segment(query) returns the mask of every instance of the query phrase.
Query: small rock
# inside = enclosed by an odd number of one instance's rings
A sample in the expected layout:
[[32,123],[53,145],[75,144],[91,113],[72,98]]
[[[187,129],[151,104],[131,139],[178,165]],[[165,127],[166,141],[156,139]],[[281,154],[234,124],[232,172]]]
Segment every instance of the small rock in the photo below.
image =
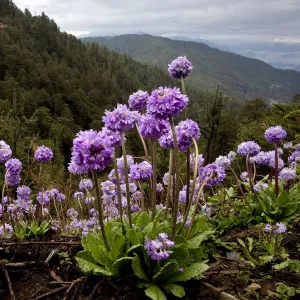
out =
[[251,283],[246,289],[247,291],[252,292],[256,291],[257,290],[261,289],[261,286],[259,284],[255,283]]
[[225,292],[221,292],[219,296],[219,300],[239,300],[239,299],[232,295]]

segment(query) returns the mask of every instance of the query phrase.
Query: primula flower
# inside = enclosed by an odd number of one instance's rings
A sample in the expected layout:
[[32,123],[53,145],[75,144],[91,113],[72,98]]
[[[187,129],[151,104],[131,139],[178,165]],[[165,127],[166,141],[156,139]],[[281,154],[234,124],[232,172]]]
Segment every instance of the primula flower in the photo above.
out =
[[22,164],[20,160],[18,159],[13,158],[8,160],[7,161],[5,164],[6,172],[5,179],[6,181],[8,186],[15,186],[19,185],[21,178],[20,179],[20,174],[22,170]]
[[29,199],[30,193],[31,191],[29,187],[24,185],[23,186],[19,186],[17,189],[17,198],[24,201],[28,201]]
[[162,183],[157,183],[156,188],[157,193],[161,193],[163,191],[163,187]]
[[229,166],[231,161],[230,160],[228,157],[224,156],[220,156],[216,158],[215,163],[219,166],[220,166],[225,169]]
[[236,157],[237,153],[233,151],[230,151],[228,155],[229,156],[227,156],[230,161],[234,160]]
[[116,108],[112,111],[105,110],[105,115],[107,116],[103,116],[102,119],[105,124],[105,126],[109,129],[122,132],[128,131],[134,127],[134,124],[137,119],[137,114],[129,110],[126,105],[118,104]]
[[204,181],[208,180],[206,184],[208,186],[212,186],[220,183],[224,180],[226,175],[223,167],[219,166],[215,163],[213,163],[200,168],[199,173],[201,180]]
[[[111,147],[116,148],[121,146],[121,139],[120,132],[118,131],[111,130],[106,127],[103,127],[101,131],[101,133],[105,136],[107,136],[110,142],[111,146]],[[125,136],[124,138],[124,142],[126,140]]]
[[73,208],[69,208],[71,209],[68,209],[66,213],[68,217],[73,218],[71,219],[76,219],[78,215],[78,212]]
[[144,92],[144,91],[139,90],[131,95],[130,94],[129,101],[129,106],[132,110],[136,110],[136,111],[144,109],[147,107],[147,103],[149,96],[148,92]]
[[99,132],[92,130],[88,131],[80,131],[77,136],[73,141],[73,148],[71,162],[69,166],[69,172],[76,174],[85,174],[89,171],[101,171],[105,169],[108,164],[112,161],[113,155],[113,148],[111,148],[111,142],[109,136],[108,136],[102,132]]
[[168,71],[170,75],[171,76],[175,79],[177,79],[186,78],[189,74],[193,68],[192,63],[185,57],[187,56],[179,56],[179,57],[171,62],[172,63],[168,65]]
[[111,196],[115,196],[116,194],[116,185],[112,182],[108,180],[107,181],[101,182],[101,189],[103,193],[103,194]]
[[130,170],[130,175],[131,179],[139,181],[142,180],[147,180],[152,177],[153,172],[152,167],[152,166],[149,162],[145,161],[142,162],[138,164],[135,164],[131,165]]
[[246,181],[249,177],[248,173],[246,170],[244,173],[243,171],[240,175],[240,178],[244,181]]
[[256,143],[253,141],[246,141],[248,142],[244,142],[239,145],[238,144],[238,148],[237,152],[241,155],[245,156],[249,155],[250,156],[254,156],[258,154],[260,150],[260,146]]
[[94,187],[93,186],[92,180],[87,178],[88,179],[82,179],[79,183],[79,188],[81,191],[90,190]]
[[272,126],[266,130],[264,135],[265,135],[266,140],[271,143],[278,143],[285,139],[287,135],[287,132],[280,126]]
[[145,138],[158,138],[161,136],[166,132],[167,132],[170,127],[170,123],[164,120],[160,120],[156,119],[153,115],[147,114],[141,116],[138,121],[139,129],[140,134]]
[[[195,167],[195,162],[196,156],[193,152],[193,154],[190,154],[190,168],[193,170]],[[204,162],[203,154],[199,154],[198,157],[198,170],[203,166]]]
[[267,189],[269,188],[268,184],[261,182],[256,183],[253,187],[254,191],[256,192],[260,192],[262,190]]
[[147,113],[152,115],[157,118],[163,119],[167,119],[168,117],[176,115],[184,110],[188,102],[188,97],[182,94],[178,88],[166,88],[161,87],[158,89],[153,91],[148,101],[147,108]]
[[9,224],[5,223],[5,230],[2,224],[0,227],[0,238],[11,238],[13,231],[13,227]]
[[284,144],[283,147],[285,149],[289,149],[293,148],[293,146],[292,142],[288,142]]
[[284,225],[286,224],[284,224],[280,222],[281,223],[276,223],[276,227],[277,226],[275,230],[272,232],[275,234],[279,234],[283,233],[287,231],[287,227]]
[[284,168],[280,171],[279,175],[279,179],[284,181],[288,181],[296,178],[297,174],[296,175],[296,170],[289,168]]
[[200,137],[200,131],[199,127],[197,123],[189,119],[182,121],[175,127],[175,130],[178,141],[179,152],[187,152],[188,148],[193,144],[192,138],[193,138],[197,141]]
[[84,198],[84,193],[82,192],[78,192],[78,191],[74,193],[74,198],[78,201],[85,199]]
[[50,161],[53,157],[53,152],[50,148],[43,145],[38,147],[37,147],[36,151],[35,149],[34,157],[37,161],[42,162],[46,162]]
[[[119,172],[119,178],[121,173],[123,175],[125,174],[124,163],[124,158],[122,155],[121,157],[117,159],[117,165]],[[134,160],[132,156],[130,155],[126,155],[126,157],[128,169],[129,170],[131,166],[132,165],[134,164]]]
[[2,140],[0,142],[0,162],[6,161],[6,160],[10,159],[10,158],[12,154],[12,152],[9,145],[7,144]]
[[61,193],[56,189],[54,189],[47,191],[47,192],[50,198],[56,201],[60,202],[65,200],[65,195]]
[[39,192],[37,195],[36,200],[42,205],[46,205],[50,203],[50,200],[48,191],[44,192]]

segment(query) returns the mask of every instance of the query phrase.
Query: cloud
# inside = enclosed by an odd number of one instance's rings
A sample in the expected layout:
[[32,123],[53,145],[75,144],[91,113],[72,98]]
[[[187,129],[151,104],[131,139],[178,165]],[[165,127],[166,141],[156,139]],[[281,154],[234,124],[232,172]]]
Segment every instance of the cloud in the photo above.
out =
[[17,0],[16,4],[21,8],[27,7],[33,13],[39,14],[43,11],[51,18],[57,22],[61,29],[70,32],[88,31],[92,33],[105,35],[130,33],[140,31],[156,35],[160,35],[172,33],[197,38],[240,41],[241,40],[264,40],[273,41],[277,40],[292,41],[300,40],[299,30],[300,26],[300,0],[265,0],[261,1],[247,0],[163,0],[126,0],[33,0]]

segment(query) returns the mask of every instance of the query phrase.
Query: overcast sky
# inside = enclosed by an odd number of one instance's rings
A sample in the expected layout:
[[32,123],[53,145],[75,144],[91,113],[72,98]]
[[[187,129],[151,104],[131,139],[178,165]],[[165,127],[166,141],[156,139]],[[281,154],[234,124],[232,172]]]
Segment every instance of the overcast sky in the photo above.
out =
[[142,32],[157,35],[182,35],[190,37],[224,42],[224,44],[240,42],[277,41],[289,43],[300,42],[300,0],[15,0],[16,5],[21,9],[28,8],[32,14],[39,14],[43,11],[60,26],[61,30],[77,35],[90,33],[100,35],[120,34]]

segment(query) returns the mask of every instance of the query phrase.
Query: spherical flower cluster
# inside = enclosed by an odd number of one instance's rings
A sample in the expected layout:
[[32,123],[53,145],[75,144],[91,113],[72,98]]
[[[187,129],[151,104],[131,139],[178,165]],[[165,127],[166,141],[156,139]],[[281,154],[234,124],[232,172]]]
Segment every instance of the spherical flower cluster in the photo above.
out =
[[153,116],[149,114],[145,114],[140,117],[138,121],[139,129],[140,134],[145,138],[158,138],[164,134],[170,128],[170,124],[167,121],[163,120],[159,120],[157,119]]
[[129,101],[129,107],[133,110],[141,110],[146,108],[147,106],[147,102],[149,97],[148,93],[140,90],[139,90],[131,95],[130,94]]
[[8,186],[15,186],[19,185],[21,179],[20,176],[22,169],[22,164],[20,160],[18,159],[13,158],[8,160],[7,161],[5,164],[6,172],[5,179]]
[[50,203],[50,200],[48,191],[44,191],[46,192],[39,192],[37,195],[36,200],[42,205],[46,205]]
[[[195,167],[195,160],[196,156],[194,153],[190,155],[190,168],[193,170]],[[199,154],[198,157],[198,170],[203,166],[204,162],[203,154]]]
[[79,189],[82,191],[91,190],[93,188],[93,184],[91,179],[87,178],[86,179],[82,179],[79,183]]
[[239,145],[238,144],[238,148],[237,152],[241,155],[245,156],[250,155],[248,156],[253,156],[257,155],[260,151],[260,146],[256,143],[253,141],[246,141],[248,142],[244,142]]
[[167,250],[174,247],[175,243],[172,241],[168,239],[168,235],[164,233],[160,233],[156,239],[152,240],[145,238],[145,242],[144,249],[147,250],[147,255],[151,257],[151,259],[156,260],[160,260],[167,259],[172,252],[173,251]]
[[233,161],[236,157],[237,153],[233,151],[230,151],[227,157],[230,161]]
[[297,174],[296,175],[296,170],[289,168],[284,168],[280,171],[279,175],[279,179],[283,181],[288,181],[296,178]]
[[163,184],[161,183],[157,183],[156,188],[157,193],[161,193],[162,192],[164,188],[163,189]]
[[270,152],[267,152],[261,151],[253,158],[255,159],[255,163],[258,165],[269,165],[270,163],[271,157]]
[[260,192],[262,190],[268,189],[269,186],[267,186],[269,185],[263,182],[259,182],[257,183],[253,186],[254,191],[256,192]]
[[9,145],[7,144],[2,140],[0,142],[0,162],[2,162],[8,160],[11,156],[12,152]]
[[35,149],[34,157],[37,161],[42,162],[46,162],[50,161],[53,157],[53,152],[50,148],[43,145],[38,147],[37,147],[36,151]]
[[131,165],[130,170],[130,175],[131,179],[139,181],[142,180],[147,180],[152,177],[153,172],[152,167],[152,166],[149,162],[145,161],[142,162],[138,164],[135,164]]
[[45,192],[49,193],[48,194],[49,198],[55,201],[61,202],[65,200],[65,195],[61,193],[56,189],[53,189]]
[[170,75],[171,76],[176,79],[179,79],[187,77],[193,68],[192,63],[185,57],[187,56],[179,56],[179,57],[171,62],[172,63],[168,65],[168,71]]
[[[125,174],[124,163],[124,158],[122,155],[121,157],[117,159],[117,165],[119,173],[119,174],[123,175]],[[126,158],[128,169],[130,169],[130,167],[134,164],[134,160],[132,156],[130,155],[126,155]]]
[[264,227],[264,232],[272,233],[275,234],[279,234],[283,233],[287,231],[287,229],[286,225],[281,222],[277,223],[275,224],[277,225],[266,224],[265,229]]
[[24,185],[23,186],[19,186],[17,189],[17,198],[20,199],[25,200],[23,201],[28,201],[29,199],[30,193],[31,191],[29,187]]
[[[269,166],[274,169],[275,169],[275,151],[270,151],[270,159]],[[284,163],[283,158],[282,160],[279,156],[278,158],[278,169],[282,169],[284,167]]]
[[76,219],[78,215],[78,212],[73,208],[69,208],[71,209],[68,209],[66,213],[68,217],[73,218],[71,219]]
[[289,149],[293,148],[293,143],[292,142],[288,142],[284,144],[283,147],[285,149]]
[[166,88],[160,87],[158,90],[154,90],[149,98],[147,106],[147,112],[157,118],[165,119],[171,116],[176,115],[184,110],[188,103],[188,97],[182,94],[178,88]]
[[170,129],[169,131],[165,132],[159,139],[158,141],[161,147],[168,149],[174,148],[174,142],[172,132]]
[[225,169],[229,166],[231,161],[230,160],[228,157],[224,156],[220,156],[216,158],[215,163],[219,166]]
[[197,123],[189,119],[182,121],[175,127],[176,134],[178,141],[179,152],[187,152],[188,148],[193,144],[192,138],[193,138],[197,141],[200,137],[200,131],[199,127]]
[[246,181],[249,177],[248,173],[246,170],[244,173],[243,171],[240,175],[240,178],[244,181]]
[[206,204],[205,203],[202,207],[201,205],[201,211],[203,214],[204,215],[208,217],[210,217],[213,213],[213,209]]
[[123,132],[125,132],[133,128],[135,123],[137,119],[137,114],[134,112],[130,111],[126,105],[118,104],[116,108],[112,111],[105,110],[105,115],[107,116],[103,116],[102,119],[108,129]]
[[0,227],[0,238],[11,238],[13,231],[13,227],[9,224],[5,223],[4,226],[5,224],[4,228],[2,224]]
[[108,136],[102,132],[97,132],[93,130],[88,131],[80,131],[77,136],[73,141],[73,146],[72,157],[71,162],[69,166],[69,172],[76,174],[85,174],[89,171],[100,171],[104,170],[107,165],[112,161],[113,155],[113,148],[111,148],[111,144],[110,140]]
[[220,183],[224,180],[226,175],[223,167],[219,166],[216,163],[212,163],[200,168],[199,172],[200,178],[203,181],[207,181],[206,185],[208,186],[212,186]]
[[278,143],[285,139],[287,135],[287,132],[280,126],[272,126],[266,130],[264,135],[265,135],[266,140],[271,143]]
[[288,160],[291,165],[291,166],[295,166],[300,163],[300,150],[298,149],[297,149],[289,156]]
[[74,198],[78,201],[85,199],[84,198],[84,193],[80,192],[78,192],[78,191],[74,193]]
[[[119,131],[117,131],[111,130],[106,127],[103,127],[101,131],[103,135],[103,136],[107,136],[110,142],[112,148],[116,148],[121,146],[121,136]],[[124,142],[126,140],[125,136],[124,138]]]

